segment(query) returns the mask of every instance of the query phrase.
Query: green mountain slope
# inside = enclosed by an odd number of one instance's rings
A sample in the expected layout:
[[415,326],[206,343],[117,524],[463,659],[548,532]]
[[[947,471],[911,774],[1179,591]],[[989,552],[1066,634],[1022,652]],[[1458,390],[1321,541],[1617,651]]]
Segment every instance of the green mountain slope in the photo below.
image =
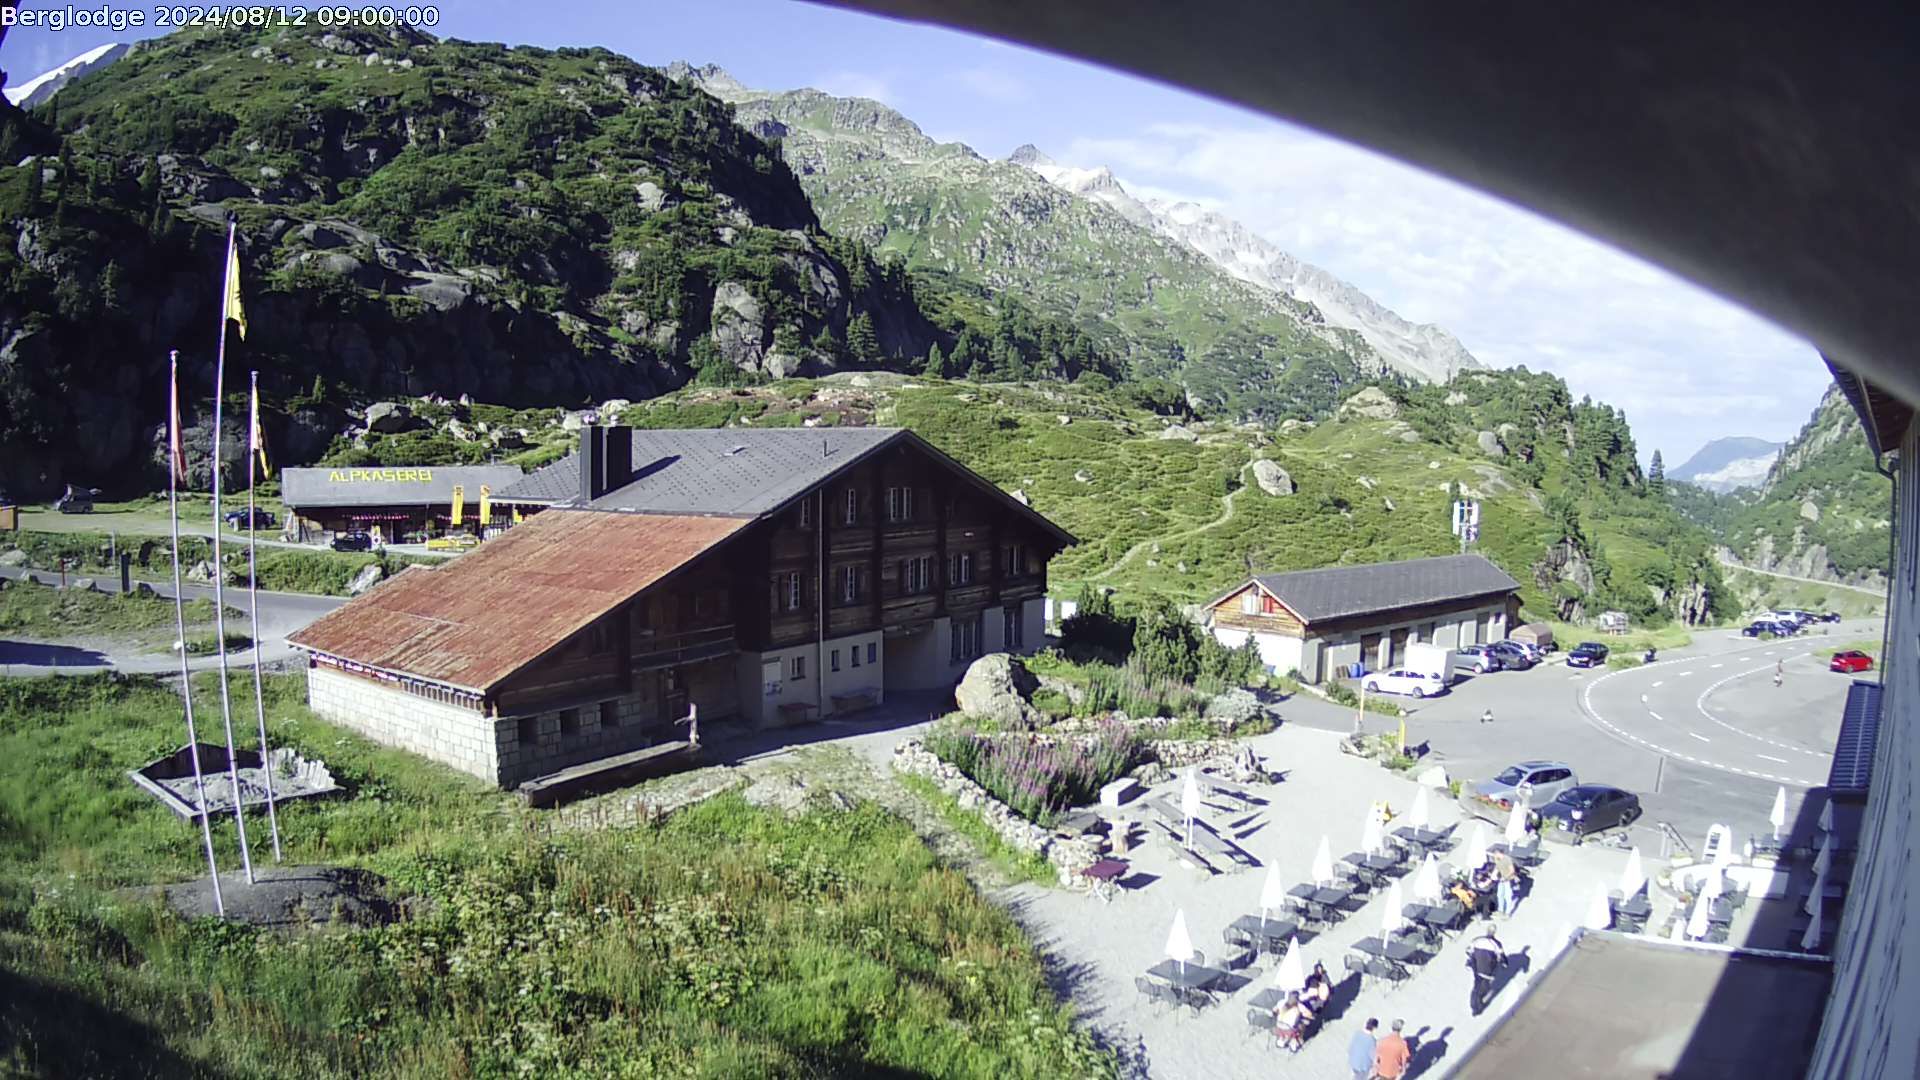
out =
[[166,350],[180,348],[190,399],[209,394],[224,216],[238,215],[251,334],[229,350],[235,369],[259,368],[270,399],[291,414],[272,434],[297,458],[317,454],[344,425],[344,414],[317,406],[316,377],[358,399],[433,392],[519,406],[577,405],[610,397],[642,398],[695,380],[720,382],[923,362],[930,350],[970,342],[1002,364],[1061,377],[1114,367],[1070,327],[914,279],[902,266],[825,231],[777,150],[732,122],[732,109],[694,88],[604,50],[515,48],[439,40],[413,30],[330,30],[314,27],[185,31],[137,47],[112,66],[74,82],[30,116],[0,110],[0,148],[43,155],[0,173],[0,484],[29,495],[70,480],[109,486],[153,481],[152,438],[164,415]]
[[1806,425],[1784,449],[1759,490],[1721,497],[1689,491],[1683,506],[1691,518],[1717,531],[1733,557],[1754,568],[1797,576],[1883,587],[1889,559],[1890,481],[1877,471],[1855,413],[1836,385],[1827,391]]
[[1012,291],[1131,359],[1140,374],[1176,377],[1199,408],[1227,417],[1271,420],[1324,414],[1358,378],[1383,374],[1386,366],[1358,334],[1329,326],[1312,305],[1240,282],[1192,250],[1094,200],[1061,190],[1022,165],[984,159],[962,144],[938,144],[902,115],[871,100],[836,98],[811,89],[774,93],[748,90],[717,69],[674,65],[667,70],[734,103],[739,121],[780,146],[828,227],[905,258],[908,266]]

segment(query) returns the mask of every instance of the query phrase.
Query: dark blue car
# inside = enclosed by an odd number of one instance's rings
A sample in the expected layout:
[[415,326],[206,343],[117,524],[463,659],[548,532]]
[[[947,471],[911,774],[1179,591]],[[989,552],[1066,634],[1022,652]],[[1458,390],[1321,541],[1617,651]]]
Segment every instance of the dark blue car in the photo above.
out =
[[1609,651],[1606,646],[1596,642],[1582,642],[1569,652],[1566,662],[1568,666],[1587,668],[1604,665]]

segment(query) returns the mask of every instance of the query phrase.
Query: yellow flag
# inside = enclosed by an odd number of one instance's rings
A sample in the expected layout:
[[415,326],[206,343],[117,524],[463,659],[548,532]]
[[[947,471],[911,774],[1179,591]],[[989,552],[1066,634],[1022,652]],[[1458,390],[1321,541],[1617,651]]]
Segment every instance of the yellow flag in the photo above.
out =
[[247,322],[242,303],[239,273],[239,262],[235,236],[230,229],[223,316],[225,320],[230,320],[236,323],[240,336],[243,340],[246,336]]
[[464,508],[464,490],[463,485],[454,485],[452,489],[452,498],[450,524],[456,527],[462,523]]
[[271,469],[265,445],[264,432],[261,421],[257,385],[253,390],[251,408],[250,450],[258,456],[259,469],[263,478],[271,478]]
[[523,520],[522,512],[518,504],[511,507],[511,522],[518,523]]
[[491,491],[489,485],[480,485],[479,490],[479,522],[483,527],[491,524]]

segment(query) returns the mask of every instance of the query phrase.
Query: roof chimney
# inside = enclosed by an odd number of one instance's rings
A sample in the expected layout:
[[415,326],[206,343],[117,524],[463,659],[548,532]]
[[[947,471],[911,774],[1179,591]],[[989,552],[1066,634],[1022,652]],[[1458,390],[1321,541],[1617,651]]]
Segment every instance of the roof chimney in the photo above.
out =
[[606,456],[606,430],[596,425],[581,428],[579,456],[579,487],[578,502],[583,506],[591,503],[605,493],[603,470]]
[[624,425],[615,425],[605,428],[602,474],[603,478],[603,494],[621,489],[632,482],[634,473],[632,428]]

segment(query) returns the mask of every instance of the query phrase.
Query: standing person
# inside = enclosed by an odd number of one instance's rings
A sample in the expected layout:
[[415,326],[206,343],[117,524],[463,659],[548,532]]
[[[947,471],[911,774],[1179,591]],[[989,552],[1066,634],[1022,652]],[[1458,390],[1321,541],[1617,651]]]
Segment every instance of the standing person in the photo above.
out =
[[1783,661],[1776,661],[1776,668],[1773,681],[1776,687],[1780,687],[1783,682],[1783,676],[1784,670],[1783,665]]
[[1373,1076],[1377,1039],[1375,1033],[1378,1027],[1377,1018],[1368,1018],[1364,1025],[1364,1030],[1355,1033],[1349,1045],[1349,1065],[1353,1075],[1353,1080],[1369,1080]]
[[1468,946],[1468,963],[1473,973],[1474,983],[1470,1002],[1472,1015],[1479,1016],[1484,1010],[1493,994],[1493,982],[1495,974],[1505,965],[1507,957],[1503,946],[1497,938],[1493,923],[1484,924],[1482,934]]
[[1372,1067],[1371,1080],[1401,1080],[1411,1060],[1411,1050],[1402,1033],[1404,1022],[1401,1018],[1392,1021],[1390,1034],[1379,1039],[1376,1045]]
[[1512,916],[1516,904],[1516,895],[1519,882],[1519,870],[1517,864],[1506,851],[1496,851],[1491,855],[1497,884],[1497,898],[1499,914],[1504,918]]

